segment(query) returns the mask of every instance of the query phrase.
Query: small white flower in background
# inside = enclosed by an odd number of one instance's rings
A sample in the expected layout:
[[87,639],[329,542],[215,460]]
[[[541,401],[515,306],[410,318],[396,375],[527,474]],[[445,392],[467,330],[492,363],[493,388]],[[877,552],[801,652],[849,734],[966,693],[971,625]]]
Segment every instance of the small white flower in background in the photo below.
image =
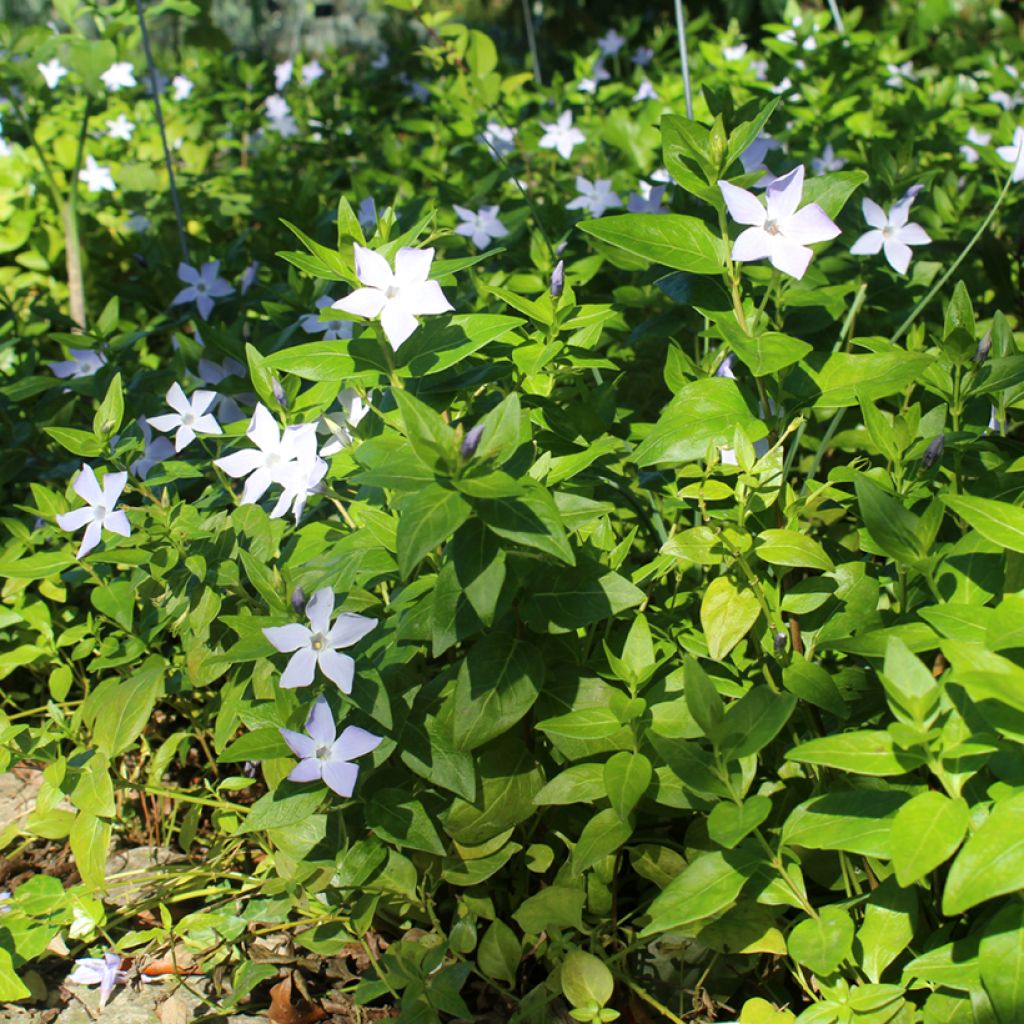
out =
[[667,188],[664,184],[655,186],[642,180],[638,184],[638,191],[630,195],[627,202],[627,210],[631,213],[663,213],[668,212],[663,205]]
[[514,128],[493,121],[488,123],[480,137],[483,142],[487,145],[500,157],[514,151],[515,147],[516,132]]
[[316,57],[302,66],[301,77],[304,86],[309,86],[324,76],[325,70]]
[[154,436],[146,417],[140,416],[137,421],[143,435],[144,449],[142,455],[131,463],[129,467],[131,473],[140,479],[145,480],[150,470],[170,456],[174,454],[174,446],[168,438],[161,436]]
[[179,384],[175,382],[170,388],[166,396],[167,403],[175,412],[148,418],[150,424],[153,428],[166,433],[175,430],[175,451],[180,452],[194,440],[197,433],[219,435],[223,432],[215,417],[207,411],[219,396],[214,391],[198,390],[188,399]]
[[1000,159],[1013,165],[1012,179],[1014,183],[1024,180],[1024,127],[1016,126],[1012,141],[1009,145],[997,147],[996,152]]
[[635,50],[631,59],[632,63],[640,67],[646,67],[651,63],[655,55],[654,51],[651,47],[645,46],[640,46]]
[[256,281],[261,262],[254,260],[244,269],[240,279],[240,286],[239,284],[240,293],[244,296]]
[[872,229],[859,237],[849,251],[855,255],[873,255],[882,250],[890,266],[900,274],[905,274],[911,260],[912,252],[910,247],[929,244],[932,240],[920,225],[908,222],[910,206],[923,187],[917,184],[911,187],[898,202],[891,207],[887,215],[877,203],[868,198],[862,199],[862,208],[865,220]]
[[972,163],[976,163],[979,159],[979,155],[978,150],[974,147],[981,146],[986,146],[991,142],[992,134],[988,132],[983,132],[972,126],[970,126],[966,135],[966,143],[961,145],[959,149],[964,158],[965,162]]
[[371,68],[378,70],[383,70],[389,67],[390,61],[389,52],[385,49],[384,49],[374,57],[370,64]]
[[[794,45],[798,42],[797,30],[802,28],[804,21],[802,15],[795,15],[790,23],[791,27],[778,34],[775,39],[783,43]],[[817,49],[816,28],[812,22],[808,32],[801,44],[803,51],[812,51]]]
[[172,305],[195,301],[201,317],[206,321],[215,306],[214,299],[233,294],[234,290],[226,279],[219,276],[220,260],[213,260],[206,263],[198,270],[183,262],[178,265],[178,277],[186,286],[170,301]]
[[586,210],[592,217],[597,218],[601,217],[607,209],[621,207],[622,203],[619,197],[612,189],[610,179],[598,179],[592,183],[584,177],[578,175],[574,181],[579,195],[565,205],[567,210]]
[[376,627],[378,619],[351,613],[341,613],[332,626],[331,622],[334,606],[334,593],[329,586],[316,591],[306,606],[306,614],[312,628],[296,623],[278,627],[265,627],[262,631],[267,640],[280,652],[293,653],[280,679],[281,688],[295,688],[309,686],[313,681],[317,667],[346,694],[351,694],[355,668],[354,658],[337,652],[342,649],[354,645]]
[[124,984],[127,979],[127,973],[121,969],[122,958],[116,953],[106,953],[103,958],[80,958],[75,961],[76,967],[67,978],[68,982],[90,986],[99,984],[99,1009],[103,1009],[110,997],[116,984]]
[[754,75],[755,80],[760,81],[766,81],[768,72],[768,63],[766,59],[756,58],[750,61],[749,66]]
[[78,940],[88,939],[95,932],[97,923],[81,906],[76,905],[72,908],[74,917],[67,933],[71,939]]
[[809,203],[800,210],[805,169],[800,165],[789,173],[774,180],[765,190],[766,206],[752,193],[723,180],[718,182],[730,214],[736,222],[750,226],[738,236],[733,245],[732,260],[745,262],[768,258],[773,267],[798,280],[802,278],[813,255],[810,244],[832,239],[840,234],[840,230],[817,203]]
[[133,65],[129,62],[115,62],[104,72],[99,76],[108,91],[117,92],[124,88],[136,87],[137,83],[134,74]]
[[585,137],[579,129],[573,126],[573,115],[571,110],[565,110],[554,123],[540,123],[544,133],[539,142],[540,148],[555,149],[565,159],[569,159],[575,146],[585,142]]
[[914,66],[912,60],[908,60],[900,64],[886,63],[886,69],[889,75],[885,82],[886,85],[892,88],[902,88],[905,82],[914,82],[918,81],[918,77],[914,71]]
[[783,95],[791,93],[795,96],[799,96],[799,92],[794,92],[794,84],[788,74],[779,82],[771,86],[770,91],[775,95]]
[[280,92],[285,88],[292,78],[293,72],[293,61],[290,58],[276,65],[274,69],[275,91]]
[[481,250],[486,249],[492,240],[507,236],[508,231],[498,217],[499,205],[483,206],[477,212],[453,203],[453,208],[461,223],[454,228],[456,234],[470,238],[475,246]]
[[8,890],[0,891],[0,914],[10,913],[11,907],[5,905],[12,900],[12,893]]
[[331,435],[331,439],[320,450],[321,457],[327,458],[339,452],[352,443],[353,437],[352,432],[369,412],[370,405],[352,388],[343,388],[338,395],[338,401],[341,406],[341,413],[324,413],[318,424],[318,432],[322,435]]
[[996,90],[988,95],[988,100],[996,104],[1006,111],[1011,112],[1021,104],[1022,100],[1018,97],[1014,96],[1003,90]]
[[68,74],[68,69],[64,67],[56,57],[47,62],[37,64],[37,69],[43,77],[48,88],[52,90],[56,88],[62,78]]
[[281,119],[290,116],[290,107],[286,99],[282,96],[276,93],[268,96],[265,101],[265,106],[268,118],[272,120]]
[[114,510],[127,481],[127,472],[106,473],[101,487],[92,468],[84,463],[72,486],[74,490],[87,504],[83,507],[56,516],[56,520],[61,529],[70,532],[86,527],[76,558],[81,558],[100,543],[103,528],[128,538],[131,531],[127,515],[122,511]]
[[314,704],[305,724],[306,735],[282,728],[278,729],[291,750],[300,760],[287,778],[295,782],[323,781],[332,791],[345,798],[352,796],[360,768],[351,761],[375,749],[383,739],[357,726],[346,726],[339,738],[330,707],[325,697],[321,695]]
[[815,175],[821,175],[826,173],[839,171],[846,166],[846,160],[837,156],[831,143],[827,143],[824,149],[819,157],[812,158],[811,163],[812,170]]
[[395,351],[418,327],[416,316],[445,313],[453,310],[437,281],[428,280],[434,248],[419,249],[403,247],[396,253],[394,271],[379,253],[354,243],[356,275],[363,286],[334,303],[333,308],[369,319],[379,318],[385,336]]
[[657,99],[658,95],[650,79],[644,78],[637,90],[632,97],[632,102],[640,102],[651,99]]
[[114,191],[116,186],[111,174],[109,167],[99,165],[90,153],[86,157],[86,167],[79,171],[79,180],[86,185],[89,192]]
[[737,61],[743,58],[748,51],[748,44],[744,42],[740,42],[735,44],[723,47],[722,54],[724,59],[731,62]]
[[768,153],[777,150],[782,150],[782,145],[766,133],[762,133],[740,154],[739,158],[745,174],[749,174],[758,171],[765,171],[764,175],[755,183],[755,187],[764,188],[777,178],[767,167],[764,161]]
[[[352,338],[353,325],[351,321],[343,320],[322,321],[318,312],[303,315],[299,320],[299,324],[306,333],[315,334],[323,334],[323,340],[327,341]],[[328,295],[324,295],[316,300],[315,307],[319,311],[332,306],[334,299]]]
[[69,359],[61,361],[55,361],[48,364],[55,376],[61,379],[89,377],[96,373],[100,368],[106,364],[106,359],[99,351],[91,349],[68,348]]
[[597,44],[600,51],[605,57],[614,57],[620,52],[626,42],[626,38],[614,29],[609,29],[604,35],[597,40]]
[[671,184],[673,180],[666,168],[656,168],[649,176],[651,182],[658,183]]
[[577,87],[577,91],[593,95],[595,95],[601,83],[610,80],[611,76],[601,60],[597,60],[594,64],[590,75],[581,79]]
[[378,217],[374,198],[370,195],[361,200],[357,209],[357,219],[364,232],[368,234],[372,233],[376,228]]
[[[735,466],[739,465],[735,450],[729,446],[720,446],[720,460],[722,465]],[[754,451],[755,458],[760,459],[767,453],[770,447],[769,439],[766,437],[754,442],[752,446]]]
[[189,98],[194,88],[194,83],[184,75],[178,74],[171,80],[172,92],[172,98],[176,101],[180,102]]
[[130,141],[136,126],[133,122],[128,119],[124,113],[120,113],[116,118],[105,122],[108,130],[107,134],[109,138]]

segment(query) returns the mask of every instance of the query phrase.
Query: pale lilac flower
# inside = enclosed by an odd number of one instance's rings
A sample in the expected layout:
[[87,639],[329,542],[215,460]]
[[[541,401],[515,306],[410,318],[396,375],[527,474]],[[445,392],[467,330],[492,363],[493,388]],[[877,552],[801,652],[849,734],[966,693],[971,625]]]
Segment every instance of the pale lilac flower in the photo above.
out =
[[794,96],[799,96],[799,92],[794,92],[794,84],[791,78],[787,75],[779,82],[771,86],[770,91],[775,95],[784,95],[792,92]]
[[768,258],[773,267],[799,280],[804,275],[813,255],[810,244],[832,239],[840,234],[840,230],[816,202],[798,209],[802,196],[805,169],[800,165],[789,173],[774,180],[766,189],[766,208],[754,194],[725,181],[718,182],[730,214],[736,222],[750,226],[733,243],[732,260],[744,262]]
[[275,91],[280,93],[292,79],[293,71],[293,61],[290,58],[276,65],[274,69]]
[[431,94],[428,88],[421,82],[417,80],[410,79],[403,74],[399,77],[406,85],[409,96],[417,102],[426,103],[431,99]]
[[812,158],[811,162],[812,170],[815,175],[821,175],[826,173],[839,171],[846,166],[846,160],[836,155],[833,147],[831,143],[827,143],[820,157]]
[[1017,96],[1012,95],[1003,90],[996,90],[988,95],[988,100],[995,103],[1007,112],[1011,112],[1021,104],[1022,100]]
[[656,183],[671,184],[673,179],[665,167],[661,167],[654,170],[649,176],[651,182]]
[[604,35],[597,40],[597,44],[600,51],[605,57],[614,57],[620,52],[626,42],[626,38],[614,29],[609,29]]
[[265,108],[269,119],[274,120],[281,119],[290,116],[290,107],[286,99],[282,96],[276,93],[268,96],[264,102]]
[[418,326],[417,316],[445,313],[453,310],[437,281],[428,280],[435,249],[400,248],[396,254],[394,270],[379,253],[354,243],[356,275],[364,286],[334,303],[333,308],[369,319],[379,318],[385,337],[396,351]]
[[109,92],[117,92],[124,88],[129,88],[137,85],[132,64],[128,62],[115,62],[104,72],[99,76]]
[[638,192],[631,194],[627,202],[627,210],[631,213],[667,213],[664,203],[667,186],[663,185],[655,186],[642,180],[638,184]]
[[384,49],[374,57],[370,64],[371,68],[378,70],[383,70],[389,67],[390,63],[390,59],[388,51]]
[[[300,457],[283,465],[279,471],[278,480],[282,487],[282,491],[276,503],[269,514],[269,518],[279,518],[291,510],[297,524],[300,519],[308,496],[322,490],[321,483],[329,468],[326,462],[318,456],[316,449],[316,424],[304,424],[305,427],[312,426],[314,431],[302,434],[305,446]],[[294,427],[287,427],[285,431],[301,429]]]
[[116,187],[109,168],[98,164],[92,154],[87,154],[86,159],[86,167],[79,170],[79,180],[86,185],[89,192],[114,191]]
[[204,320],[208,319],[215,305],[214,299],[233,294],[234,290],[226,279],[219,276],[220,260],[207,261],[199,270],[181,261],[178,266],[178,278],[187,286],[178,292],[171,301],[172,305],[195,301],[200,315]]
[[61,379],[89,377],[96,373],[100,368],[106,365],[106,359],[99,351],[92,349],[68,348],[69,360],[55,361],[48,364],[55,376]]
[[131,473],[140,479],[145,480],[150,470],[173,454],[175,449],[169,438],[154,435],[145,416],[140,416],[137,421],[143,435],[144,449],[142,455],[131,463],[129,467]]
[[475,453],[485,428],[484,423],[479,423],[470,429],[466,434],[460,446],[460,457],[464,460],[470,459]]
[[515,150],[516,129],[505,125],[498,122],[490,121],[487,125],[479,138],[498,156],[503,156]]
[[573,126],[573,115],[571,110],[565,110],[554,123],[540,123],[544,133],[539,142],[540,148],[555,149],[565,159],[569,159],[575,146],[585,142],[585,137],[579,129]]
[[453,208],[461,223],[454,228],[456,234],[470,238],[475,246],[481,250],[486,249],[492,240],[507,236],[508,231],[499,218],[499,205],[482,206],[477,212],[453,203]]
[[129,120],[122,111],[114,120],[106,119],[107,133],[109,138],[125,141],[130,141],[136,126],[133,122]]
[[332,306],[334,299],[328,295],[324,295],[316,300],[315,305],[318,313],[311,313],[303,315],[299,321],[301,328],[307,333],[312,333],[322,334],[325,341],[352,338],[352,321],[336,320],[324,321],[320,319],[319,311]]
[[918,81],[918,77],[914,72],[914,66],[912,60],[908,60],[900,64],[888,63],[885,65],[890,77],[886,79],[885,83],[888,87],[902,89],[905,81],[912,82]]
[[766,133],[762,133],[740,154],[739,158],[745,174],[761,171],[765,172],[759,180],[755,183],[755,187],[764,188],[772,182],[776,180],[776,176],[768,169],[764,161],[768,153],[777,150],[782,150],[782,145]]
[[1000,436],[1005,436],[1007,432],[1007,418],[1004,412],[1002,415],[995,405],[991,406],[990,419],[988,423],[986,432],[990,431],[994,432]]
[[48,88],[52,90],[56,88],[60,82],[62,78],[68,74],[68,69],[64,67],[56,57],[52,57],[49,62],[36,64],[37,69],[43,77]]
[[599,179],[592,183],[587,179],[581,176],[577,176],[575,182],[579,195],[565,205],[567,210],[585,210],[591,217],[598,218],[608,209],[622,206],[621,198],[611,189],[611,179]]
[[319,696],[306,721],[306,735],[282,728],[279,731],[287,744],[300,761],[287,777],[293,782],[309,782],[321,780],[334,792],[345,798],[351,797],[357,779],[359,767],[351,762],[375,749],[383,739],[359,727],[347,726],[338,738],[332,713],[325,697]]
[[862,201],[862,208],[865,220],[872,229],[859,237],[849,251],[855,255],[873,255],[882,250],[891,267],[900,274],[905,274],[912,256],[911,246],[930,244],[931,239],[920,225],[908,222],[910,206],[923,186],[912,186],[905,194],[886,214],[878,204],[865,197]]
[[736,376],[733,368],[735,363],[735,355],[730,352],[725,355],[715,372],[714,376],[718,377],[736,380]]
[[1018,125],[1015,129],[1012,141],[1009,145],[998,147],[995,151],[1002,161],[1013,164],[1012,181],[1016,183],[1024,179],[1024,128]]
[[320,450],[321,458],[327,458],[336,454],[352,443],[353,437],[352,432],[369,412],[370,406],[353,388],[344,388],[339,392],[337,400],[341,406],[341,412],[328,412],[323,415],[318,424],[318,432],[322,435],[328,434],[332,437]]
[[189,98],[194,88],[194,83],[184,75],[179,74],[173,77],[171,84],[172,88],[172,98],[176,101],[180,102]]
[[316,57],[310,61],[304,64],[301,70],[301,77],[304,86],[308,86],[323,77],[326,72]]
[[240,279],[240,294],[244,296],[256,280],[260,266],[260,261],[254,260],[244,269]]
[[11,907],[6,905],[6,904],[12,900],[12,893],[8,890],[0,891],[0,914],[10,913]]
[[640,46],[635,50],[631,59],[632,63],[640,67],[646,67],[651,63],[655,55],[654,51],[651,47],[645,46]]
[[152,427],[165,433],[175,430],[175,451],[180,452],[194,440],[197,434],[208,434],[219,435],[223,432],[218,422],[208,410],[219,396],[215,392],[206,390],[196,390],[189,399],[176,381],[167,392],[166,401],[175,412],[148,418]]
[[756,81],[765,81],[768,73],[768,64],[767,60],[760,58],[755,58],[749,62],[749,67],[753,74]]
[[577,87],[577,91],[593,95],[595,95],[599,86],[602,82],[607,81],[612,77],[604,66],[602,61],[599,60],[594,63],[592,70],[591,75],[581,79]]
[[744,42],[740,42],[732,45],[724,46],[722,50],[723,57],[726,61],[733,62],[737,61],[743,58],[748,51],[748,44]]
[[292,654],[280,680],[281,688],[295,688],[309,686],[313,681],[317,667],[346,694],[351,693],[355,668],[354,658],[338,652],[357,643],[377,626],[377,619],[351,613],[341,613],[332,626],[331,619],[334,608],[334,595],[331,587],[323,587],[315,593],[306,606],[306,615],[310,623],[310,627],[297,623],[276,627],[265,627],[262,631],[267,640],[279,651]]
[[110,997],[116,984],[124,984],[127,980],[127,972],[121,970],[122,957],[115,953],[107,953],[101,958],[80,958],[75,961],[77,967],[67,976],[67,981],[88,986],[99,985],[99,1009],[103,1009]]
[[559,259],[552,271],[549,286],[549,292],[552,297],[557,299],[562,296],[564,289],[564,259]]
[[368,196],[360,201],[357,211],[357,219],[364,232],[369,234],[375,230],[378,218],[375,202],[373,196]]
[[143,214],[139,213],[134,213],[129,216],[125,223],[125,230],[131,233],[141,233],[147,230],[151,227],[151,220]]
[[991,141],[993,135],[989,132],[983,132],[973,126],[970,126],[966,135],[966,143],[961,145],[959,149],[964,158],[965,162],[972,163],[978,162],[979,158],[979,153],[975,146],[987,146]]
[[657,99],[658,95],[652,83],[648,78],[644,78],[637,90],[632,97],[632,102],[640,102],[651,99]]
[[56,520],[61,529],[70,532],[86,527],[76,558],[81,558],[100,543],[103,528],[125,537],[131,536],[130,524],[124,511],[115,511],[115,507],[127,482],[127,472],[106,473],[101,487],[92,468],[84,463],[72,486],[73,490],[88,504],[80,508],[56,516]]

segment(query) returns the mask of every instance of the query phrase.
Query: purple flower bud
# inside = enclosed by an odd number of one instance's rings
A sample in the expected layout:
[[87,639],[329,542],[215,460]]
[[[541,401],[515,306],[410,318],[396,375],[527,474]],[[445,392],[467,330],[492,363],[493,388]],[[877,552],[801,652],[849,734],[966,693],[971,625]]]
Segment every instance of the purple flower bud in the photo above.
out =
[[550,293],[552,297],[558,298],[563,294],[564,286],[564,260],[559,260],[552,273],[550,283]]
[[473,456],[479,444],[485,426],[481,423],[470,429],[465,436],[460,448],[460,454],[463,459],[467,460]]
[[733,353],[728,353],[724,358],[715,372],[715,376],[735,380],[735,374],[733,369],[735,361],[735,357]]
[[935,438],[929,445],[922,458],[922,464],[924,469],[929,469],[934,465],[941,460],[944,449],[944,432]]
[[287,397],[283,387],[280,382],[276,377],[271,377],[271,388],[275,399],[282,409],[288,409]]
[[779,631],[774,634],[773,641],[775,654],[777,655],[781,654],[785,651],[787,643],[787,634],[783,631]]
[[296,613],[302,614],[307,604],[307,597],[301,586],[297,586],[293,591],[291,598],[291,604]]
[[251,779],[255,779],[259,762],[253,761],[247,761],[243,763],[242,772],[244,776]]
[[991,337],[991,331],[987,331],[979,341],[973,359],[975,363],[981,363],[987,358],[991,349],[992,340]]

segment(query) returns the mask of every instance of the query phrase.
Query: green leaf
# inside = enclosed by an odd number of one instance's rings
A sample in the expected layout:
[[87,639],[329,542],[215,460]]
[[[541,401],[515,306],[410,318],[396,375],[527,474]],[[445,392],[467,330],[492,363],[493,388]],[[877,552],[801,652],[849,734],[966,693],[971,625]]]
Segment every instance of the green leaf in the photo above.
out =
[[550,493],[540,484],[530,480],[522,480],[520,493],[511,497],[483,498],[474,500],[473,507],[484,524],[498,536],[552,555],[568,565],[575,565],[575,558],[558,510]]
[[732,849],[753,830],[761,825],[771,813],[772,805],[769,797],[761,795],[753,795],[738,804],[723,801],[715,805],[708,817],[707,823],[709,836],[714,842],[728,849]]
[[918,905],[917,894],[915,888],[905,888],[891,876],[873,891],[864,907],[863,922],[856,936],[862,951],[860,961],[864,971],[870,981],[877,983],[886,969],[910,944],[914,936]]
[[522,719],[535,702],[543,684],[545,665],[543,656],[533,645],[508,634],[491,634],[473,646],[461,666],[454,694],[454,743],[458,750],[473,750],[506,731]]
[[640,605],[644,599],[644,593],[618,573],[608,572],[598,575],[599,568],[589,563],[575,571],[548,572],[538,580],[529,596],[522,603],[521,614],[531,627],[542,632],[551,624],[563,630],[581,628],[595,622],[611,618],[630,608]]
[[274,758],[291,756],[291,752],[277,727],[267,727],[253,730],[235,740],[227,746],[217,759],[217,763],[232,763],[269,760]]
[[844,791],[840,790],[813,798],[797,806],[790,814],[783,827],[782,840],[784,846],[826,850],[840,850],[885,859],[891,859],[890,835],[893,817],[910,796],[904,792],[889,790]]
[[648,758],[644,754],[621,751],[612,756],[605,764],[603,774],[604,786],[613,809],[621,819],[626,820],[648,788],[653,776],[653,768]]
[[582,918],[583,909],[586,902],[586,894],[583,889],[564,884],[555,883],[542,889],[522,902],[512,916],[526,935],[536,935],[553,930],[574,928],[581,931],[585,928]]
[[433,317],[423,321],[414,334],[401,346],[396,357],[398,377],[415,379],[431,374],[437,374],[455,365],[524,323],[522,318],[493,314],[459,314],[448,317]]
[[986,924],[979,946],[979,962],[982,983],[1000,1020],[1006,1024],[1016,1021],[1024,1004],[1024,904],[1017,899],[1002,907]]
[[141,734],[150,720],[156,701],[163,694],[165,665],[160,655],[149,656],[132,676],[117,685],[111,692],[109,700],[104,702],[97,715],[93,729],[93,741],[98,749],[111,759],[124,752]]
[[117,373],[112,380],[104,397],[94,416],[93,425],[93,433],[99,441],[105,444],[111,436],[119,430],[123,421],[124,409],[124,401],[121,378],[121,374]]
[[789,750],[785,756],[789,760],[825,766],[862,775],[882,777],[904,774],[920,766],[925,760],[923,754],[899,749],[888,732],[877,730],[857,730],[823,737],[805,742]]
[[435,548],[449,539],[468,517],[472,510],[470,504],[456,491],[432,482],[420,491],[402,499],[398,506],[399,516],[396,537],[398,564],[403,577],[408,577],[424,557]]
[[923,725],[939,700],[940,692],[939,685],[932,674],[899,637],[889,637],[886,649],[884,670],[880,678],[892,702],[917,722]]
[[944,503],[988,540],[1012,551],[1024,553],[1024,508],[998,500],[968,495],[950,495],[941,497]]
[[719,745],[724,759],[743,758],[758,753],[774,739],[787,723],[796,705],[796,698],[790,694],[775,694],[768,687],[756,685],[739,700],[728,707],[720,733]]
[[937,791],[926,791],[915,796],[900,808],[893,821],[890,839],[893,865],[897,879],[902,886],[908,886],[923,878],[951,856],[963,840],[969,821],[969,810],[963,798],[952,799]]
[[80,812],[75,818],[70,830],[69,841],[76,865],[84,883],[91,889],[97,890],[103,889],[106,881],[105,868],[111,833],[111,825],[105,821],[92,814]]
[[594,1004],[602,1008],[610,1000],[614,990],[614,979],[611,972],[602,960],[592,954],[579,950],[572,950],[566,957],[562,964],[559,976],[563,994],[573,1007],[588,1007]]
[[277,789],[262,796],[253,804],[246,818],[236,830],[236,835],[297,825],[315,813],[323,803],[326,791],[321,783],[311,786],[284,782]]
[[946,355],[954,362],[963,364],[971,360],[975,354],[977,346],[975,338],[976,323],[972,302],[966,285],[961,279],[956,285],[945,311],[943,333],[941,337],[940,346]]
[[756,596],[749,590],[739,591],[728,577],[720,576],[715,578],[705,590],[700,609],[700,621],[707,641],[709,658],[718,661],[723,660],[735,646],[753,627],[761,612]]
[[550,735],[582,740],[606,738],[622,729],[622,722],[608,707],[584,707],[566,714],[546,719],[537,724],[537,729]]
[[31,996],[31,992],[19,978],[15,969],[11,953],[0,945],[0,1001],[6,1002],[26,999]]
[[863,474],[858,474],[854,481],[860,513],[866,528],[872,539],[884,553],[899,562],[914,565],[928,554],[920,548],[921,527],[918,518],[905,508],[903,504]]
[[443,857],[446,851],[431,816],[424,807],[421,801],[409,796],[405,790],[395,789],[385,789],[374,792],[366,804],[366,824],[372,831],[402,848],[415,849]]
[[726,261],[726,248],[721,239],[713,234],[703,221],[693,217],[675,214],[652,214],[636,213],[604,217],[598,220],[585,220],[578,225],[579,229],[602,241],[622,249],[632,254],[677,270],[700,274],[718,274]]
[[101,455],[106,451],[107,445],[92,433],[81,429],[65,427],[43,427],[44,431],[63,447],[74,455],[86,457],[93,457]]
[[959,914],[987,900],[1024,888],[1024,794],[1019,793],[996,803],[987,818],[963,846],[950,868],[942,898],[942,912],[950,916]]
[[521,955],[521,944],[510,927],[499,918],[493,921],[481,939],[477,953],[477,964],[484,975],[511,984],[515,982],[516,973]]
[[293,346],[266,357],[264,365],[269,369],[287,372],[309,381],[343,381],[350,386],[365,386],[375,384],[380,376],[379,370],[357,370],[356,360],[343,348],[340,341],[314,342]]
[[454,432],[434,409],[404,389],[398,388],[392,391],[402,417],[407,438],[415,453],[425,465],[437,471],[445,472],[456,464],[456,440]]
[[[539,806],[554,805],[565,805],[575,803],[592,803],[606,796],[604,773],[604,767],[596,763],[583,763],[569,766],[553,779],[548,782],[534,798],[534,802]],[[616,719],[613,732],[622,727]]]
[[830,218],[835,219],[839,214],[854,191],[868,180],[868,174],[862,170],[853,170],[829,173],[805,179],[801,206],[816,202]]
[[36,580],[45,579],[58,574],[76,563],[75,559],[64,552],[54,551],[44,551],[14,560],[0,561],[0,576],[20,580]]
[[789,955],[798,963],[820,976],[827,976],[851,955],[855,930],[853,922],[846,910],[838,906],[830,905],[822,908],[817,918],[809,918],[797,924],[788,935],[787,944]]
[[771,564],[818,569],[827,572],[834,571],[834,564],[819,543],[806,535],[790,529],[767,529],[758,534],[758,545],[755,550],[758,557]]
[[572,874],[578,876],[615,852],[628,841],[633,831],[632,825],[627,822],[612,808],[607,808],[595,814],[586,824],[573,850],[570,863]]
[[856,405],[863,399],[874,401],[903,391],[907,385],[920,380],[934,361],[931,356],[921,353],[909,353],[901,348],[888,351],[864,353],[837,352],[830,356],[820,370],[812,374],[821,393],[815,403],[816,408],[831,409]]
[[135,607],[136,587],[128,580],[113,580],[94,587],[90,594],[90,601],[94,608],[111,619],[128,633],[132,632]]
[[783,669],[783,686],[796,696],[841,718],[847,717],[847,708],[842,696],[831,675],[818,663],[806,661],[801,655],[795,655],[793,661]]
[[87,814],[98,817],[113,818],[116,813],[113,785],[109,771],[110,765],[106,757],[95,752],[83,768],[77,784],[71,794],[71,800],[79,809]]

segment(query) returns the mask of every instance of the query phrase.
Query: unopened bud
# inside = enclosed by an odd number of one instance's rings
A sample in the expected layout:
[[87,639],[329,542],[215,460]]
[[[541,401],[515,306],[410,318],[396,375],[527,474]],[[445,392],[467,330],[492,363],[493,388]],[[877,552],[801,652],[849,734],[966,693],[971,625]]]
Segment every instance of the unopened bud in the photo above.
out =
[[781,654],[785,651],[787,643],[787,634],[783,631],[779,631],[774,634],[773,641],[775,654],[777,655]]
[[563,294],[564,286],[564,260],[559,260],[552,273],[550,283],[550,293],[553,298],[559,298]]
[[944,450],[944,433],[937,436],[929,445],[922,458],[922,464],[925,469],[929,469],[934,465],[941,460]]
[[297,586],[293,591],[291,598],[291,604],[296,613],[302,613],[307,603],[307,598],[301,586]]
[[275,399],[282,409],[288,409],[287,397],[283,387],[280,382],[276,377],[271,377],[271,389]]
[[979,341],[973,359],[975,363],[981,363],[987,358],[990,351],[992,342],[991,331],[987,331]]
[[473,427],[465,436],[460,448],[460,454],[463,459],[467,460],[473,456],[479,444],[485,426],[481,423]]

